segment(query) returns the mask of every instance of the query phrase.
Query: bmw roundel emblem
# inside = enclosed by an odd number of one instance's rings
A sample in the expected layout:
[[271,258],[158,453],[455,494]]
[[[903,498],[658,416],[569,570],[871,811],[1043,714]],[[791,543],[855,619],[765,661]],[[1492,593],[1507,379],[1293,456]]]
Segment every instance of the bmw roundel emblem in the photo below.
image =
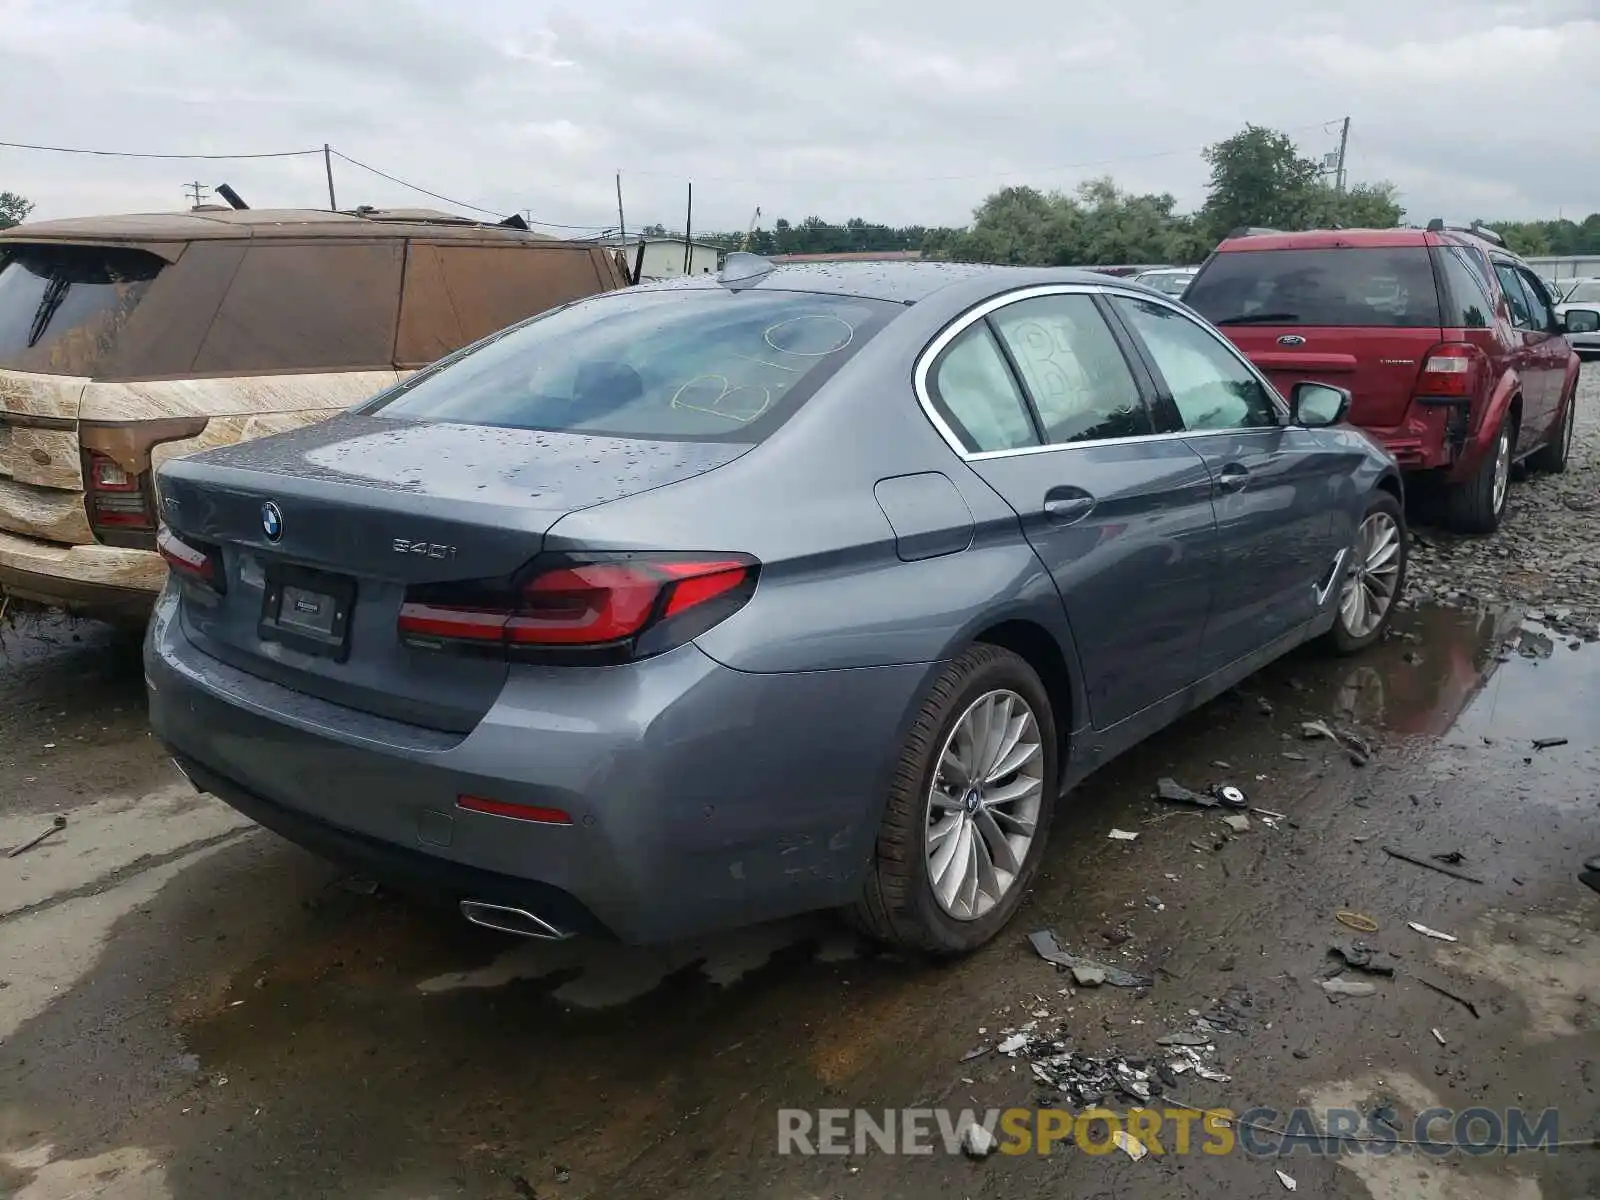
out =
[[283,519],[281,511],[277,505],[270,500],[262,504],[261,513],[261,527],[267,539],[272,542],[276,542],[280,540],[283,530]]

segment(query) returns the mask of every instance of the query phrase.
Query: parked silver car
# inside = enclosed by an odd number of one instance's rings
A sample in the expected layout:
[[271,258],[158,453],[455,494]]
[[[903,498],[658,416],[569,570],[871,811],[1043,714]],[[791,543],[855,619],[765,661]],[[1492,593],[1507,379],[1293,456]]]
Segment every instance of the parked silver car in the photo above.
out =
[[478,343],[326,424],[169,462],[161,471],[162,545],[174,575],[151,624],[145,654],[153,726],[195,783],[302,844],[451,898],[472,921],[539,937],[600,928],[645,943],[822,907],[847,906],[872,935],[938,955],[970,951],[1003,928],[1039,866],[1058,798],[1111,758],[1308,638],[1353,652],[1380,638],[1404,579],[1406,541],[1395,462],[1343,418],[1347,392],[1302,382],[1286,402],[1226,339],[1184,307],[1122,281],[1084,272],[935,264],[782,267],[734,254],[719,277],[628,290],[572,304]]
[[1175,298],[1181,298],[1189,285],[1198,273],[1198,268],[1161,268],[1142,272],[1134,276],[1134,281]]
[[1565,281],[1554,311],[1558,320],[1565,327],[1567,340],[1578,354],[1586,360],[1600,355],[1600,279],[1588,278]]

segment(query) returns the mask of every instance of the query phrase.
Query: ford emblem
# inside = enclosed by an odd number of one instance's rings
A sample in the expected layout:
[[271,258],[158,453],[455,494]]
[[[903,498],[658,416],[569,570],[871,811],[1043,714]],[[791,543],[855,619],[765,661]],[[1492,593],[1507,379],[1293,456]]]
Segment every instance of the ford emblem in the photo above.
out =
[[1277,340],[1278,344],[1285,346],[1299,346],[1304,345],[1306,340],[1303,336],[1293,334],[1281,335]]
[[281,539],[283,528],[283,519],[280,508],[273,501],[268,501],[262,504],[261,513],[261,525],[263,532],[268,540],[275,543]]

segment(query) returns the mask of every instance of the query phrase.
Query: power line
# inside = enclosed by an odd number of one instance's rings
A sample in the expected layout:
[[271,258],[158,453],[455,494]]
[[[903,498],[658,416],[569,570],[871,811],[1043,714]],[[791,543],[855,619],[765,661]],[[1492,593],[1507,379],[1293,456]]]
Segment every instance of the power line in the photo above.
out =
[[[709,182],[743,184],[768,184],[818,182],[830,184],[875,184],[955,182],[1062,173],[1137,161],[1142,161],[1198,153],[1212,143],[1204,145],[1148,153],[1127,155],[1054,166],[945,175],[880,177],[796,176],[736,177],[712,176],[693,171],[695,179]],[[628,174],[653,177],[681,179],[686,172],[631,170]],[[1281,131],[1290,133],[1325,128],[1339,123],[1332,121],[1289,127]]]
[[[332,154],[346,162],[398,185],[447,204],[492,216],[503,217],[504,212],[446,196],[415,184],[355,159],[334,148]],[[611,228],[607,225],[589,225],[567,224],[536,220],[529,217],[527,223],[552,228],[595,231]]]
[[50,152],[91,156],[139,159],[208,161],[287,158],[320,154],[321,149],[259,153],[231,154],[179,154],[147,153],[80,148],[0,141],[0,148]]

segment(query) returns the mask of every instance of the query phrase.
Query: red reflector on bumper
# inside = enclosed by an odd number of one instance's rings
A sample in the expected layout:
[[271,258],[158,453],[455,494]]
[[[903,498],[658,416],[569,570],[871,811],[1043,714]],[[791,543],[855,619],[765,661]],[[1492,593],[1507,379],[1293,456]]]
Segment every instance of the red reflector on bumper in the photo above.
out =
[[568,825],[573,823],[570,814],[557,808],[513,803],[469,795],[457,795],[457,807],[465,810],[538,823]]

